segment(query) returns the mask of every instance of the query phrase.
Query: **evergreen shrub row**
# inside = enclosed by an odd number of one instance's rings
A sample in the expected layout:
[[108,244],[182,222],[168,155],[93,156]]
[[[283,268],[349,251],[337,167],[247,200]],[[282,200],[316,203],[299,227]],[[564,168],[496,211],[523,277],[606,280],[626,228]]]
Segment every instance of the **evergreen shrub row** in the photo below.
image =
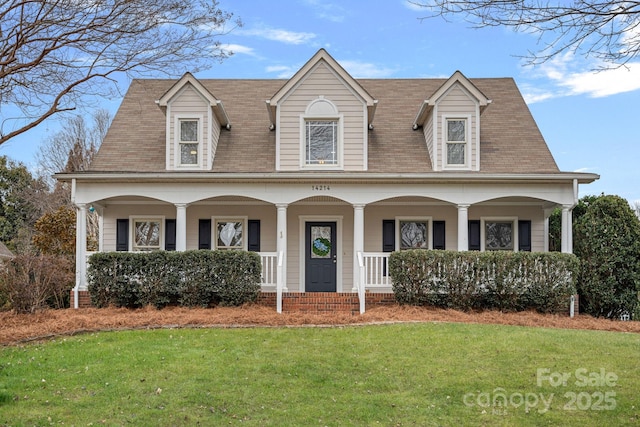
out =
[[567,311],[571,295],[576,294],[576,282],[579,272],[579,260],[575,255],[558,253],[504,252],[493,251],[483,252],[472,252],[412,250],[391,253],[389,261],[389,268],[396,300],[401,304],[424,305],[465,310],[474,309],[495,309],[505,311],[517,311],[532,309],[546,313]]
[[257,253],[242,251],[219,251],[199,250],[186,252],[166,251],[148,252],[144,253],[114,252],[97,253],[90,256],[88,270],[88,287],[93,305],[97,307],[113,306],[134,308],[150,305],[160,308],[170,305],[178,305],[190,307],[208,307],[214,305],[236,306],[255,301],[260,291],[261,261]]

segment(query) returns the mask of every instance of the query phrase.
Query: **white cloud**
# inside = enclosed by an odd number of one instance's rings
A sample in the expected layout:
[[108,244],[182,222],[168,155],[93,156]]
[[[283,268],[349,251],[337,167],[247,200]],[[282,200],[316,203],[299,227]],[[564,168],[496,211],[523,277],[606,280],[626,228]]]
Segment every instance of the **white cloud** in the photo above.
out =
[[521,87],[521,91],[524,99],[527,104],[532,104],[550,99],[551,99],[557,96],[556,94],[547,90],[538,88],[524,83]]
[[256,56],[254,49],[246,46],[235,44],[224,44],[220,46],[221,50],[228,53],[231,52],[234,54],[245,54],[253,56]]
[[304,44],[310,41],[316,37],[315,33],[299,32],[295,32],[286,30],[265,27],[259,28],[241,30],[236,33],[247,36],[258,36],[269,40],[276,41],[288,44],[293,44],[295,45]]
[[352,76],[355,78],[384,78],[393,75],[395,70],[388,68],[384,68],[371,63],[348,60],[339,60],[340,65]]
[[539,66],[535,70],[537,76],[551,80],[556,87],[549,89],[528,90],[525,98],[530,103],[537,102],[556,97],[578,95],[584,95],[595,98],[615,95],[640,89],[640,62],[632,62],[617,68],[605,69],[597,63],[581,61],[572,54],[567,54],[555,58]]
[[559,83],[563,86],[569,88],[573,94],[586,94],[592,97],[604,97],[627,92],[634,91],[640,89],[640,62],[629,63],[625,66],[614,69],[607,70],[576,73],[571,73],[565,76]]
[[298,71],[299,67],[289,66],[268,66],[265,70],[269,73],[276,73],[277,78],[287,78],[287,79],[291,77]]
[[582,167],[584,168],[579,168],[573,171],[575,173],[589,173],[594,170],[595,170],[595,168],[587,167]]

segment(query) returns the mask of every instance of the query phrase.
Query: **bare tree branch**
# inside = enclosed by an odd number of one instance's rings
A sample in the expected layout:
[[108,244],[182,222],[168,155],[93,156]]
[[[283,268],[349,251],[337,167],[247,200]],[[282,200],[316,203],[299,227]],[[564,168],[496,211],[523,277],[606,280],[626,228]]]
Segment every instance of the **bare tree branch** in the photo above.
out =
[[411,2],[431,13],[423,19],[441,16],[445,19],[455,16],[461,16],[475,28],[498,26],[512,27],[515,31],[537,34],[540,49],[525,56],[530,64],[541,64],[558,55],[569,52],[595,58],[601,61],[603,68],[615,68],[623,66],[636,58],[640,53],[640,1],[593,0],[553,1],[543,0],[505,0],[459,1],[429,0]]
[[[232,21],[233,15],[220,9],[216,0],[0,0],[0,144],[35,127],[50,117],[64,111],[74,110],[83,96],[90,95],[108,96],[116,91],[118,77],[123,74],[130,78],[161,74],[174,77],[188,71],[196,72],[226,58],[230,53],[223,50],[218,39],[229,31],[224,25],[241,26],[240,20]],[[10,107],[19,111],[16,117],[7,117]]]

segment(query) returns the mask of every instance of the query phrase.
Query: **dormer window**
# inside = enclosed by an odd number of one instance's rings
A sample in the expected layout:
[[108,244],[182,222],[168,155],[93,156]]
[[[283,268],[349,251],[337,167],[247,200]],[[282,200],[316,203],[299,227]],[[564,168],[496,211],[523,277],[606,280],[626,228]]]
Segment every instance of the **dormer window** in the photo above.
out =
[[462,166],[466,164],[467,131],[467,123],[466,119],[446,119],[446,138],[447,160],[447,165]]
[[306,120],[305,127],[305,161],[306,165],[338,165],[338,120]]
[[201,140],[202,136],[201,125],[201,120],[198,118],[178,118],[178,128],[177,137],[178,141],[179,165],[181,166],[192,167],[200,165]]
[[330,169],[337,169],[342,167],[343,150],[342,145],[342,136],[343,116],[332,102],[321,96],[309,104],[304,114],[300,116],[301,168]]

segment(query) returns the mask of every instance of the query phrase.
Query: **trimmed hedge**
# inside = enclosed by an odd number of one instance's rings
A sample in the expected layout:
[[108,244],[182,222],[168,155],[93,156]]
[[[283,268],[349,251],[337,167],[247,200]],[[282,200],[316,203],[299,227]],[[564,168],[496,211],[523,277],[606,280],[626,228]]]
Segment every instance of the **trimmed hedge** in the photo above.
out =
[[466,310],[473,309],[496,309],[506,311],[517,311],[532,309],[542,312],[559,312],[567,310],[570,296],[576,293],[576,281],[579,271],[579,259],[572,254],[516,252],[472,252],[413,250],[392,253],[389,260],[389,267],[396,299],[400,304],[425,305]]
[[168,251],[146,252],[147,253],[111,252],[97,253],[90,256],[88,270],[88,286],[93,306],[102,307],[111,305],[133,308],[153,305],[159,308],[169,305],[180,305],[190,307],[200,306],[207,307],[215,304],[236,306],[256,300],[260,291],[261,261],[257,253],[242,251],[219,251],[200,250],[182,252]]

